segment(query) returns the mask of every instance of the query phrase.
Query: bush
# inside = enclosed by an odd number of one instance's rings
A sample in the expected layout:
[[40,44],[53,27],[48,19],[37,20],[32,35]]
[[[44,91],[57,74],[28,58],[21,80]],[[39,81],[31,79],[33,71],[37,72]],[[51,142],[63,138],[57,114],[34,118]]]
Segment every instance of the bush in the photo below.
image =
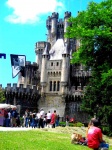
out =
[[59,122],[59,126],[65,127],[66,126],[66,122]]
[[81,127],[85,125],[84,124],[80,122],[78,122],[74,124],[76,128],[77,127]]
[[110,137],[112,136],[112,130],[110,130],[109,126],[104,126],[100,127],[102,128],[103,135],[104,134]]
[[[74,123],[69,122],[69,126],[72,127],[81,127],[85,125],[80,122]],[[66,122],[61,122],[60,121],[59,126],[61,126],[65,127],[66,126]]]

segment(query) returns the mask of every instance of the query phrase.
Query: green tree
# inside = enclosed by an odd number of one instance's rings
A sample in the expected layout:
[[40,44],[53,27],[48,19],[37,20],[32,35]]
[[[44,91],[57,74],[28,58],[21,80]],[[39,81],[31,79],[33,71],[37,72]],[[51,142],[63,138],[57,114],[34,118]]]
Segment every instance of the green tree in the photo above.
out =
[[3,92],[2,88],[0,88],[0,103],[4,101],[5,99],[4,90]]
[[73,57],[71,61],[71,63],[81,63],[87,67],[91,67],[92,71],[92,76],[86,89],[84,94],[84,98],[82,100],[82,109],[87,112],[88,112],[92,117],[95,112],[98,118],[100,118],[101,122],[107,124],[108,126],[108,130],[112,131],[112,122],[110,118],[112,117],[112,91],[111,93],[112,85],[112,0],[105,0],[100,3],[90,2],[88,6],[86,11],[79,12],[79,13],[76,18],[72,17],[69,19],[70,25],[67,30],[66,36],[69,38],[73,38],[80,39],[80,46],[77,51],[73,53]]

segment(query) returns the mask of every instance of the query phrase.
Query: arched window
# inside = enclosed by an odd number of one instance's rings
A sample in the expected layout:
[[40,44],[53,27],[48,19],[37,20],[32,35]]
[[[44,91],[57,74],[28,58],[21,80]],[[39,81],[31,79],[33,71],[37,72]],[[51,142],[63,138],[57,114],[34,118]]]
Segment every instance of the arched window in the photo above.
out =
[[49,91],[52,91],[52,81],[50,81],[49,87]]
[[53,90],[54,91],[56,91],[56,81],[54,81]]
[[60,81],[58,81],[57,84],[57,91],[60,91]]

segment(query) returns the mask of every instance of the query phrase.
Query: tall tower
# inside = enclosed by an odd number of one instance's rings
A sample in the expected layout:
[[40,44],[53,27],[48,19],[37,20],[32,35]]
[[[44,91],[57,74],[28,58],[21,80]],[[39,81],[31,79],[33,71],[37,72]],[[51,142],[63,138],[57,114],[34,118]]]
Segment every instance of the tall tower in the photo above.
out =
[[50,42],[51,42],[51,17],[49,15],[46,21],[47,34],[47,41]]
[[47,42],[41,41],[40,42],[36,42],[35,46],[36,60],[37,65],[38,63],[39,69],[38,69],[40,73],[41,71],[42,57],[43,52],[45,48]]
[[68,88],[66,88],[68,84],[69,80],[70,65],[70,55],[68,51],[68,45],[69,44],[65,43],[65,49],[62,55],[62,67],[61,78],[61,82],[62,92],[61,90],[62,94],[66,94],[66,89]]
[[53,12],[51,18],[51,42],[50,40],[51,46],[53,46],[57,39],[57,27],[58,17],[58,13]]
[[42,61],[41,74],[41,82],[40,80],[42,89],[41,91],[41,95],[42,94],[46,92],[45,89],[47,81],[47,62],[49,58],[48,44],[47,43],[44,51],[42,55]]
[[[67,29],[67,28],[69,25],[68,20],[71,16],[71,12],[67,12],[69,11],[65,12],[64,21],[64,33],[66,33]],[[65,43],[67,39],[65,37]]]

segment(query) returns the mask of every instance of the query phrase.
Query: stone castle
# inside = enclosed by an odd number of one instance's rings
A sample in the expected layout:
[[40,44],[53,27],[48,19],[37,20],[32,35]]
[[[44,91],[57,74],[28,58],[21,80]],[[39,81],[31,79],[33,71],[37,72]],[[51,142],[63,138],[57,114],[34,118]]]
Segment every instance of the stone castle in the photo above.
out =
[[50,17],[49,15],[46,21],[47,35],[47,41],[40,41],[36,42],[35,49],[36,58],[36,62],[32,64],[30,64],[32,63],[27,61],[25,66],[24,71],[20,72],[19,76],[18,77],[18,88],[20,85],[24,88],[35,86],[36,86],[39,95],[41,96],[37,98],[37,107],[38,109],[43,108],[45,112],[51,111],[52,113],[55,109],[60,116],[60,117],[64,117],[67,115],[74,117],[78,120],[83,122],[87,119],[87,115],[86,115],[81,111],[80,106],[81,102],[81,98],[83,95],[83,91],[85,88],[91,75],[91,70],[86,70],[85,67],[80,64],[70,64],[70,61],[72,57],[72,53],[76,51],[80,45],[79,40],[73,39],[68,39],[64,37],[64,35],[67,31],[67,27],[70,25],[67,20],[71,17],[71,12],[65,12],[64,19],[59,19],[59,14],[54,12]]

